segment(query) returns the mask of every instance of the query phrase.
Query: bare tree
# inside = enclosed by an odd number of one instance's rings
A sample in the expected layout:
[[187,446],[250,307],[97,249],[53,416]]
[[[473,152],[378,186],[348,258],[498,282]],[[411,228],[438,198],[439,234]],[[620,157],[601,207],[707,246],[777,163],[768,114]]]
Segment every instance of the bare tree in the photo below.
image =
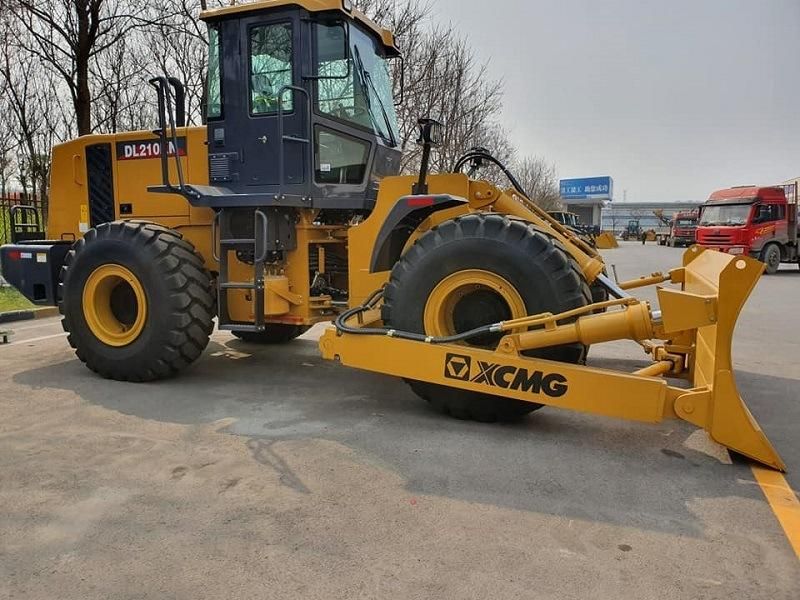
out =
[[141,4],[108,0],[7,0],[13,13],[19,20],[27,34],[16,42],[26,52],[39,58],[43,67],[57,73],[70,93],[78,136],[92,133],[92,89],[91,66],[94,59],[118,46],[131,31],[152,25],[153,21]]
[[443,145],[432,155],[431,170],[449,171],[459,156],[473,146],[481,146],[509,158],[508,141],[497,122],[502,106],[503,85],[500,81],[490,76],[489,64],[478,62],[467,41],[452,27],[437,26],[432,22],[429,3],[418,0],[399,2],[395,0],[361,0],[358,5],[370,17],[393,31],[404,58],[403,62],[395,62],[393,75],[396,90],[403,79],[403,104],[397,107],[401,148],[404,154],[402,167],[405,172],[413,172],[419,167],[420,151],[416,143],[418,133],[417,120],[421,117],[435,117],[445,125]]
[[[7,118],[0,121],[0,198],[5,198],[9,190],[11,178],[13,177],[15,166],[13,155],[15,149],[17,145],[15,138],[13,129],[14,125],[13,119]],[[0,114],[7,115],[12,114],[12,109],[9,101],[6,81],[4,77],[0,77]]]
[[15,42],[25,38],[25,30],[14,29],[20,24],[10,18],[0,21],[0,79],[5,87],[4,100],[7,109],[8,121],[16,154],[16,168],[15,177],[24,193],[40,199],[46,217],[50,174],[50,148],[63,139],[67,131],[62,126],[58,99],[63,95],[60,81],[49,71],[43,69],[40,58],[33,53],[19,52]]
[[170,74],[178,77],[186,86],[186,110],[188,123],[198,124],[203,121],[206,98],[206,87],[208,52],[208,42],[205,24],[197,19],[199,11],[224,5],[225,0],[212,0],[208,2],[197,0],[163,0],[164,7],[170,16],[149,29],[147,46],[151,48],[155,59],[155,64],[150,64],[148,69],[152,75],[157,72]]
[[141,74],[142,68],[140,55],[143,41],[133,35],[119,40],[118,44],[107,51],[94,57],[91,64],[90,74],[93,80],[92,114],[93,130],[97,132],[106,132],[115,133],[119,131],[141,129],[145,126],[144,114],[150,114],[151,98],[146,96]]
[[525,191],[529,194],[530,199],[546,211],[557,211],[565,209],[560,197],[559,183],[556,166],[542,157],[529,157],[523,158],[515,163],[514,168],[517,177]]
[[[6,85],[0,104],[11,117],[9,124],[0,123],[0,161],[12,153],[6,140],[10,138],[19,160],[0,162],[0,188],[10,177],[3,174],[16,171],[16,179],[27,189],[45,194],[50,164],[45,157],[52,143],[86,133],[147,129],[154,122],[154,104],[147,81],[154,74],[168,72],[184,80],[187,90],[187,113],[190,123],[202,123],[205,101],[208,46],[206,28],[197,18],[199,10],[231,4],[226,0],[1,0],[5,10],[0,12],[0,24],[5,23],[4,49],[0,49],[0,80]],[[405,60],[392,62],[392,74],[398,96],[403,82],[404,103],[397,107],[404,172],[414,172],[419,164],[417,119],[431,115],[445,123],[444,142],[432,157],[432,171],[450,171],[458,157],[475,145],[483,147],[512,168],[537,202],[548,208],[559,204],[555,168],[542,159],[526,158],[516,162],[516,152],[506,132],[498,124],[502,109],[503,83],[492,75],[491,65],[476,58],[467,39],[450,26],[437,25],[431,15],[431,0],[359,0],[359,7],[370,17],[393,31]],[[484,169],[480,176],[504,186],[505,178],[498,169]]]

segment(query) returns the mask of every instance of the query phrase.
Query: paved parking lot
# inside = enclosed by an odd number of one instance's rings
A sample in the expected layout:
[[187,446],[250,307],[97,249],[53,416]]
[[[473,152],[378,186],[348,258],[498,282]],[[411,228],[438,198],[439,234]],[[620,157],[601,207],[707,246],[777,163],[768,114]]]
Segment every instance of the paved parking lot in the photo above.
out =
[[[747,463],[720,451],[690,425],[673,420],[654,427],[544,408],[517,425],[486,425],[449,420],[431,412],[398,380],[347,369],[319,359],[316,343],[320,327],[284,347],[257,347],[217,331],[204,357],[181,377],[156,384],[126,384],[102,380],[85,369],[72,355],[56,319],[18,323],[13,343],[0,350],[0,598],[348,598],[700,598],[795,599],[800,588],[800,561]],[[800,490],[800,360],[800,328],[794,303],[800,288],[800,270],[787,265],[777,276],[763,278],[740,318],[734,351],[739,386],[751,409],[791,470],[786,479]],[[622,279],[679,265],[681,250],[631,243],[605,253]],[[636,344],[615,343],[592,349],[590,364],[634,369],[645,362]]]

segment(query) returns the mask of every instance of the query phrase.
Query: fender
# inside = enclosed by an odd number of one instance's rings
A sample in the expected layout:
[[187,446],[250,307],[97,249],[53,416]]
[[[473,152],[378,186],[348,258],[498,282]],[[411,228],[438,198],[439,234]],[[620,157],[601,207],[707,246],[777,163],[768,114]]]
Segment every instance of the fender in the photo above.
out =
[[389,271],[399,259],[408,240],[419,225],[433,213],[468,203],[467,199],[447,194],[438,194],[434,195],[412,195],[404,196],[399,199],[386,217],[376,238],[370,262],[370,273]]

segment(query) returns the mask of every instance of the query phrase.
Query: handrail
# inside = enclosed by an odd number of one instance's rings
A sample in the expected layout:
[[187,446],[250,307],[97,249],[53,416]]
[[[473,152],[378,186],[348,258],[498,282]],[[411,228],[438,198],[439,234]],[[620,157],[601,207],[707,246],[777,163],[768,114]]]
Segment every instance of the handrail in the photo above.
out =
[[262,210],[257,208],[254,212],[257,221],[261,220],[262,226],[261,230],[262,234],[261,238],[263,246],[259,255],[255,257],[255,252],[258,252],[257,243],[260,238],[256,235],[255,239],[257,244],[254,244],[254,263],[263,263],[266,259],[269,251],[267,242],[268,236],[268,219],[266,214]]
[[[159,128],[156,132],[159,138],[162,182],[165,187],[185,195],[197,195],[185,183],[183,168],[180,159],[180,148],[177,127],[186,127],[185,89],[182,83],[176,78],[166,75],[150,78],[149,84],[156,89],[158,98],[158,110]],[[178,186],[173,185],[170,180],[168,162],[169,158],[168,131],[169,126],[170,141],[174,148],[174,155],[178,180]]]
[[299,92],[306,97],[307,107],[307,122],[310,127],[312,117],[311,110],[311,97],[309,93],[305,88],[294,85],[285,85],[278,91],[278,122],[279,146],[279,187],[277,195],[278,199],[283,197],[282,191],[284,183],[285,167],[285,162],[284,141],[293,141],[303,143],[310,144],[310,140],[306,138],[302,138],[291,136],[285,136],[284,131],[284,121],[285,115],[283,101],[283,95],[285,91],[290,90],[294,92]]

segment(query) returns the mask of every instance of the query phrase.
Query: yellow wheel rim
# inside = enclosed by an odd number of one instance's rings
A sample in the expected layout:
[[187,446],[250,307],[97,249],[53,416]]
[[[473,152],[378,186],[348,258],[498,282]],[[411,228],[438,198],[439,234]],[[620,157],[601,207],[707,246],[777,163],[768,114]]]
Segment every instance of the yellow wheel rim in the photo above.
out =
[[147,316],[147,301],[143,287],[137,277],[125,267],[115,264],[107,264],[99,267],[92,272],[85,284],[82,297],[84,318],[90,330],[97,339],[110,346],[119,347],[129,345],[137,339],[143,330]]
[[[448,336],[488,323],[484,318],[482,323],[465,321],[457,315],[464,301],[479,302],[475,306],[480,309],[482,299],[487,300],[497,309],[504,303],[507,309],[501,319],[513,319],[522,317],[527,314],[524,302],[516,288],[500,275],[483,270],[471,269],[454,273],[443,279],[433,290],[429,296],[424,311],[425,334],[435,336]],[[490,319],[498,314],[496,310],[487,312],[485,316]]]

